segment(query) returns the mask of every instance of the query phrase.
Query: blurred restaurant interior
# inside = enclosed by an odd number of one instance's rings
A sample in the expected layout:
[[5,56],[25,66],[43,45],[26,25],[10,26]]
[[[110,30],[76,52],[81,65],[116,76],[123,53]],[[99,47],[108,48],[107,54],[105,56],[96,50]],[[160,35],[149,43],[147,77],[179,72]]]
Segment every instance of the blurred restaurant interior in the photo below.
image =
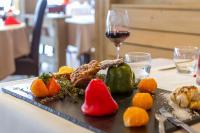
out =
[[[7,64],[1,66],[0,74],[0,78],[4,79],[8,76],[14,74],[14,75],[21,74],[17,73],[19,64],[20,69],[24,69],[23,64],[17,63],[16,59],[32,54],[38,54],[35,59],[36,60],[36,64],[30,66],[39,68],[32,68],[32,72],[28,71],[23,73],[23,75],[37,75],[42,72],[55,71],[61,66],[68,65],[76,68],[81,64],[87,63],[93,59],[101,60],[106,59],[111,59],[115,57],[115,48],[105,36],[106,17],[108,9],[119,9],[117,10],[127,9],[129,17],[129,25],[128,25],[130,36],[123,44],[121,48],[120,56],[123,57],[125,53],[132,51],[141,51],[151,53],[153,58],[172,58],[173,53],[173,49],[175,46],[186,45],[198,46],[200,41],[199,34],[199,0],[184,0],[180,1],[176,0],[96,0],[48,0],[48,4],[45,10],[44,21],[42,21],[41,32],[38,45],[34,47],[31,46],[34,27],[36,29],[36,22],[37,13],[35,12],[37,0],[1,0],[0,6],[1,20],[0,31],[2,40],[1,41],[1,46],[7,43],[14,43],[6,46],[14,45],[18,48],[14,48],[14,55],[3,55],[10,51],[5,52],[4,49],[10,49],[8,48],[1,48],[2,51],[0,56],[1,60],[7,60]],[[6,28],[3,21],[7,16],[12,16],[20,23],[20,27],[14,26],[10,26],[10,28]]]

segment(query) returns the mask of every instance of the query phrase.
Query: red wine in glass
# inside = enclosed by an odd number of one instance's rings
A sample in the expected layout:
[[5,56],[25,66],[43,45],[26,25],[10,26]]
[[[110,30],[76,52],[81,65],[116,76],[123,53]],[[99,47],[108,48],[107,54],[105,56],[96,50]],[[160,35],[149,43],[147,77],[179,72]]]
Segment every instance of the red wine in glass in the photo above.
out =
[[106,22],[106,32],[105,34],[107,38],[113,42],[116,48],[116,58],[119,59],[120,57],[120,46],[125,39],[130,36],[130,33],[128,31],[129,23],[128,14],[127,10],[117,10],[113,9],[108,11]]
[[114,44],[116,47],[119,47],[122,41],[123,42],[128,36],[129,38],[130,34],[128,31],[108,31],[110,32],[106,32],[106,37],[110,39]]

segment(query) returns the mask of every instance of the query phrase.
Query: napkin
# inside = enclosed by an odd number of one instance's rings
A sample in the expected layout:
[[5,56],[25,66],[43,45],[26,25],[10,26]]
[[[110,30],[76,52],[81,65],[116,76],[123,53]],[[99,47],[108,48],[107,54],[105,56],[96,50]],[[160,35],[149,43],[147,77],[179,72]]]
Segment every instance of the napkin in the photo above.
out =
[[21,23],[12,16],[9,16],[5,19],[4,24],[5,25],[10,25],[19,24]]

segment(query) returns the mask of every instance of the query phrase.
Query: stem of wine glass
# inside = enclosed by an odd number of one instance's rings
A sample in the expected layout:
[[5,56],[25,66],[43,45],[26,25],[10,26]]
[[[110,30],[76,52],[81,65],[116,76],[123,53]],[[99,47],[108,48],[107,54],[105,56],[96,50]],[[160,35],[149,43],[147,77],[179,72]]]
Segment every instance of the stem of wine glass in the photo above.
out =
[[121,58],[120,57],[120,45],[117,45],[116,49],[117,59]]

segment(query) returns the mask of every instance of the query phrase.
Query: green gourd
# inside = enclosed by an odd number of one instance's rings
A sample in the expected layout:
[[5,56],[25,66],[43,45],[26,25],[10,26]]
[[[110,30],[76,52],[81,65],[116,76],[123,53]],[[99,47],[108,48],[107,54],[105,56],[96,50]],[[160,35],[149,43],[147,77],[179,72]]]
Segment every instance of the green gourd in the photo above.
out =
[[116,65],[114,66],[109,67],[108,72],[107,70],[106,81],[105,79],[106,84],[110,89],[111,93],[125,93],[132,92],[132,91],[134,87],[135,82],[135,78],[134,74],[131,69],[129,65],[125,63],[124,63],[122,64],[121,64],[117,66]]

